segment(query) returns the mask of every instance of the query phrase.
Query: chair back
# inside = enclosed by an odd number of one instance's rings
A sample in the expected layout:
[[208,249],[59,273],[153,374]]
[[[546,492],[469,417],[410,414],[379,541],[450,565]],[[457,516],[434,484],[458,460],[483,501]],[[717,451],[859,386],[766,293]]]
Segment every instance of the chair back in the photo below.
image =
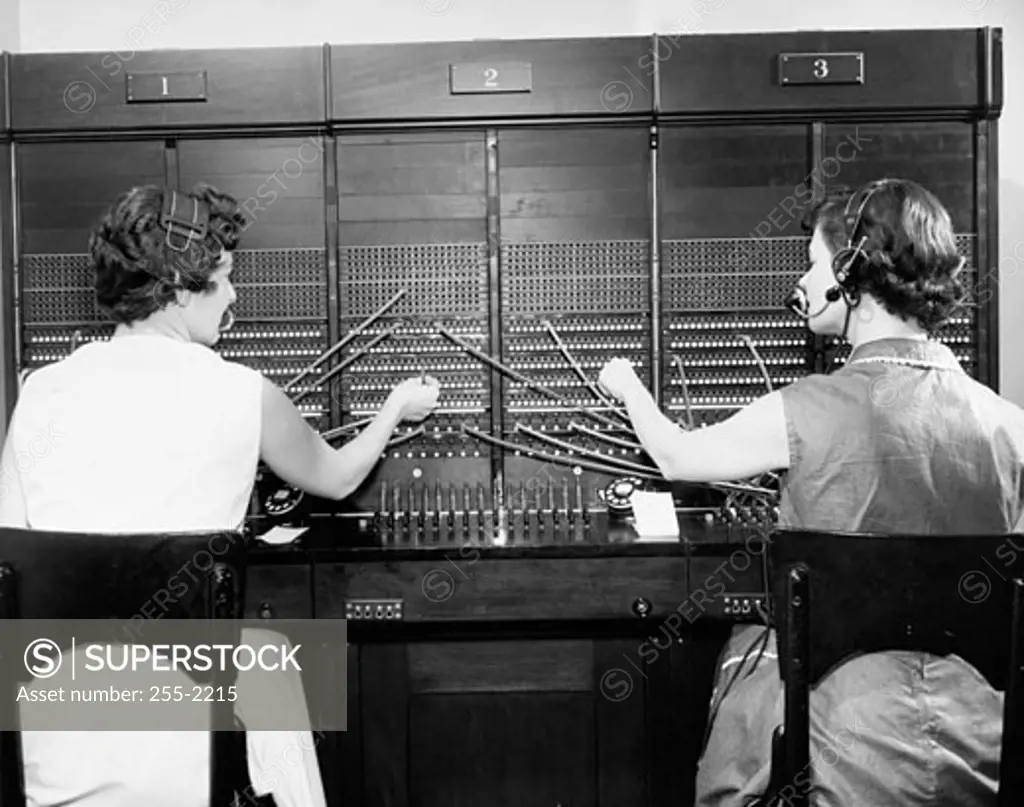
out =
[[[218,563],[233,572],[238,596],[244,595],[244,574],[246,566],[246,544],[243,536],[236,532],[144,534],[94,534],[0,528],[0,564],[7,564],[14,572],[13,584],[17,587],[17,612],[7,618],[32,619],[128,619],[139,616],[144,618],[190,619],[213,618],[214,612],[212,583]],[[241,618],[241,612],[226,611],[222,618]]]
[[[240,532],[137,534],[100,534],[0,528],[0,619],[85,620],[212,619],[236,621],[237,628],[218,635],[227,641],[239,642],[245,591],[246,541]],[[238,732],[211,731],[211,807],[229,807],[239,782],[244,780],[244,735]],[[17,732],[5,731],[0,734],[0,802],[6,807],[22,807],[25,803],[20,744]],[[18,726],[17,681],[28,677],[22,659],[5,659],[0,649],[0,708],[5,726]],[[231,719],[234,705],[224,699],[213,702],[214,720],[222,724]],[[230,686],[236,676],[231,672],[214,672],[213,685]],[[123,636],[106,638],[124,642],[132,638]]]
[[784,731],[775,735],[769,802],[804,807],[810,803],[807,782],[799,779],[811,767],[809,689],[834,668],[855,655],[891,650],[919,651],[940,655],[955,654],[974,666],[994,688],[1005,692],[997,807],[1024,804],[1024,768],[1017,762],[1024,754],[1024,612],[1024,535],[895,536],[784,530],[773,534],[768,552],[772,620],[778,632],[778,650],[785,695]]
[[[768,550],[773,620],[778,631],[780,664],[785,678],[793,642],[809,639],[809,669],[804,672],[811,686],[844,660],[856,654],[893,650],[925,651],[939,655],[956,654],[974,666],[997,690],[1007,689],[1011,646],[1002,638],[1011,636],[1013,577],[1024,575],[1024,536],[962,535],[894,536],[785,530],[774,533]],[[784,618],[789,597],[787,582],[791,569],[804,569],[808,587],[810,637],[791,636]]]

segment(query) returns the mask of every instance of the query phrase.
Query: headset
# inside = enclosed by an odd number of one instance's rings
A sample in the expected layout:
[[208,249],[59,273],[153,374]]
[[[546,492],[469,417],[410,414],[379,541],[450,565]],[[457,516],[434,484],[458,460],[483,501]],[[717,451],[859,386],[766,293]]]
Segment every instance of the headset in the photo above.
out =
[[[193,240],[202,243],[209,231],[209,206],[193,196],[184,194],[176,190],[165,192],[160,224],[166,231],[166,243],[169,248],[181,253],[187,252]],[[175,244],[175,237],[185,240],[180,246]]]
[[869,183],[853,194],[848,200],[844,211],[843,220],[848,234],[847,244],[834,254],[831,267],[836,283],[825,292],[826,301],[817,311],[810,313],[808,309],[810,303],[805,289],[799,284],[786,299],[785,305],[801,318],[809,321],[818,317],[832,304],[844,298],[848,308],[847,315],[855,305],[859,296],[856,288],[850,288],[851,270],[859,257],[867,257],[864,248],[868,236],[862,236],[855,246],[854,240],[861,225],[864,211],[874,194],[899,181],[892,179],[881,179]]
[[[160,226],[166,230],[165,242],[168,248],[179,253],[187,253],[194,241],[202,245],[210,229],[210,213],[209,206],[201,200],[173,189],[165,191],[160,221]],[[235,319],[233,312],[229,308],[224,314],[219,329],[222,333],[233,326]]]

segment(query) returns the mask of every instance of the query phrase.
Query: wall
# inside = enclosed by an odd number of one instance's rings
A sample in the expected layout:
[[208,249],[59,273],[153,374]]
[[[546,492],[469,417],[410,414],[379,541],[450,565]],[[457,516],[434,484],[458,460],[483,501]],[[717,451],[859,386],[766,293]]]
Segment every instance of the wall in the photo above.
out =
[[[139,49],[200,47],[204,48],[361,42],[495,38],[575,37],[613,35],[746,32],[803,29],[856,29],[1003,26],[1006,106],[1000,123],[1000,292],[1001,392],[1024,406],[1024,363],[1016,359],[1016,348],[1024,339],[1024,318],[1017,313],[1024,302],[1024,275],[1017,268],[1024,260],[1024,154],[1013,145],[1024,141],[1024,107],[1013,100],[1024,80],[1024,3],[1019,0],[859,0],[849,3],[831,3],[818,0],[658,0],[561,0],[368,0],[359,4],[332,0],[115,0],[88,5],[70,0],[20,0],[20,48],[23,52],[120,50],[122,54]],[[0,0],[0,25],[10,25],[10,8],[16,0]]]
[[17,51],[20,47],[20,0],[0,0],[0,50],[11,51]]

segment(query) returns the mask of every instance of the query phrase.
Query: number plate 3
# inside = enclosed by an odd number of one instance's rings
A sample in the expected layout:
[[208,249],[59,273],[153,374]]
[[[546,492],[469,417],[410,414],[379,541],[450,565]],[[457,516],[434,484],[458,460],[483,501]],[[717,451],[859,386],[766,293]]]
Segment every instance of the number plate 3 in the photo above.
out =
[[825,53],[784,53],[779,55],[779,83],[784,86],[822,84],[864,84],[864,55],[860,52]]

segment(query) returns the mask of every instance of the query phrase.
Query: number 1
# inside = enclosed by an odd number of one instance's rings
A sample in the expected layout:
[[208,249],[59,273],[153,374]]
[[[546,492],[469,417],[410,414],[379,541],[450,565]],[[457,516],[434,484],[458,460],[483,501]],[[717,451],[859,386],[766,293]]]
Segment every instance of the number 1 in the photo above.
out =
[[169,95],[168,80],[167,76],[161,76],[162,84],[162,95],[166,96]]

